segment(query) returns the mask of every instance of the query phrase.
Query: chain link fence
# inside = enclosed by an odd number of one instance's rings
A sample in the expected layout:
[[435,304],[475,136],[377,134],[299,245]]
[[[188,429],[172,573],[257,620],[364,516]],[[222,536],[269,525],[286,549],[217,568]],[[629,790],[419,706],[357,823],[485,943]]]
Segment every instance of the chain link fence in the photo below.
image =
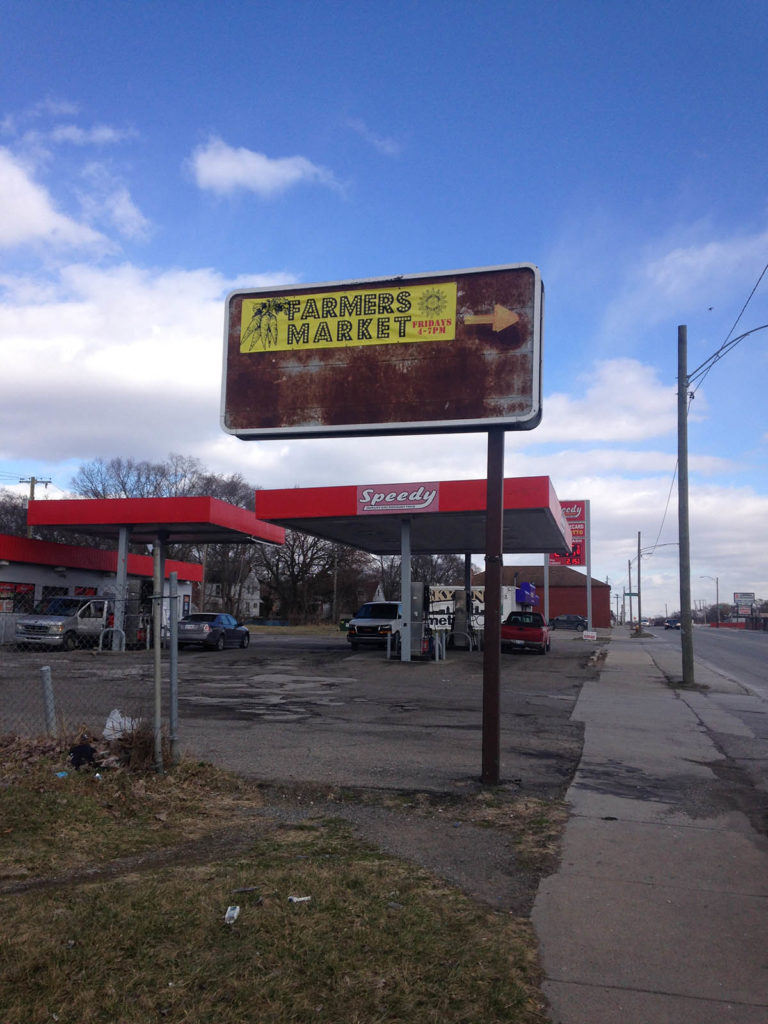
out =
[[[27,737],[47,735],[66,743],[85,733],[96,738],[104,735],[110,721],[158,732],[166,728],[175,736],[177,716],[176,626],[178,598],[175,594],[169,600],[151,599],[148,610],[130,599],[121,602],[111,598],[55,596],[39,604],[32,612],[0,615],[0,734]],[[161,652],[150,647],[155,629],[161,631]],[[163,604],[174,628],[162,626]]]
[[[4,644],[0,649],[0,733],[31,737],[45,734],[67,739],[83,732],[101,736],[111,712],[117,709],[125,718],[152,723],[154,714],[154,652],[146,650],[116,654],[94,650],[56,651],[25,650]],[[167,652],[163,654],[163,719],[167,720],[169,709],[167,677]]]

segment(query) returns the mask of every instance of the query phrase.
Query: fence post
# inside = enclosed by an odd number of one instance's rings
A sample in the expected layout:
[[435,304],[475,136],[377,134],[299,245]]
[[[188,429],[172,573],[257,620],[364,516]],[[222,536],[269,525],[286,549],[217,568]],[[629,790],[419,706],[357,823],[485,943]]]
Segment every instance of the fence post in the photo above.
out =
[[55,736],[56,732],[56,725],[54,696],[50,666],[44,666],[40,669],[43,692],[46,730],[49,736]]
[[169,655],[169,727],[170,753],[172,765],[177,765],[180,758],[178,746],[178,603],[178,572],[170,572],[169,581],[169,619],[170,635],[169,642],[170,646]]

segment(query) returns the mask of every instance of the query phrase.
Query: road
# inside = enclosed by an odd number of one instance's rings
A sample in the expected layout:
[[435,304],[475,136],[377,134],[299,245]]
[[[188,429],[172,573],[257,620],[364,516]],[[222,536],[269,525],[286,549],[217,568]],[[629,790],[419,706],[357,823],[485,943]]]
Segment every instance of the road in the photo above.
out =
[[[724,628],[694,627],[693,639],[694,655],[694,673],[697,664],[712,669],[739,684],[749,691],[768,700],[768,633]],[[676,631],[654,630],[654,642],[680,645],[680,634]]]

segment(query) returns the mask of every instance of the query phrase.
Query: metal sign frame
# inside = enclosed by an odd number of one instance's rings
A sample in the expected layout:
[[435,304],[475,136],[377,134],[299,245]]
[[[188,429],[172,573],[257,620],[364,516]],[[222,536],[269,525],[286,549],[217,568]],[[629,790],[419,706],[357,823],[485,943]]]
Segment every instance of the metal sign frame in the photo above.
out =
[[525,263],[404,276],[232,291],[226,299],[221,408],[221,429],[244,440],[389,434],[486,431],[497,426],[507,430],[532,430],[541,420],[543,287],[538,266]]

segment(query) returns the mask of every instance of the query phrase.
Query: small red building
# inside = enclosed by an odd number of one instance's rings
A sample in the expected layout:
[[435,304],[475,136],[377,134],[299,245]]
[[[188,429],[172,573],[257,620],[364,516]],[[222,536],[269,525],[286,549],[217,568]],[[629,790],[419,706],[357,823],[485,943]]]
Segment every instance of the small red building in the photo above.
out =
[[[549,566],[549,618],[566,613],[587,616],[587,575],[569,566]],[[513,586],[525,582],[534,584],[541,603],[539,608],[544,609],[545,582],[545,567],[541,564],[520,566],[503,566],[503,585]],[[597,628],[611,628],[611,588],[609,584],[592,578],[591,583],[592,615],[592,625]],[[485,585],[485,572],[473,576],[473,585]]]

